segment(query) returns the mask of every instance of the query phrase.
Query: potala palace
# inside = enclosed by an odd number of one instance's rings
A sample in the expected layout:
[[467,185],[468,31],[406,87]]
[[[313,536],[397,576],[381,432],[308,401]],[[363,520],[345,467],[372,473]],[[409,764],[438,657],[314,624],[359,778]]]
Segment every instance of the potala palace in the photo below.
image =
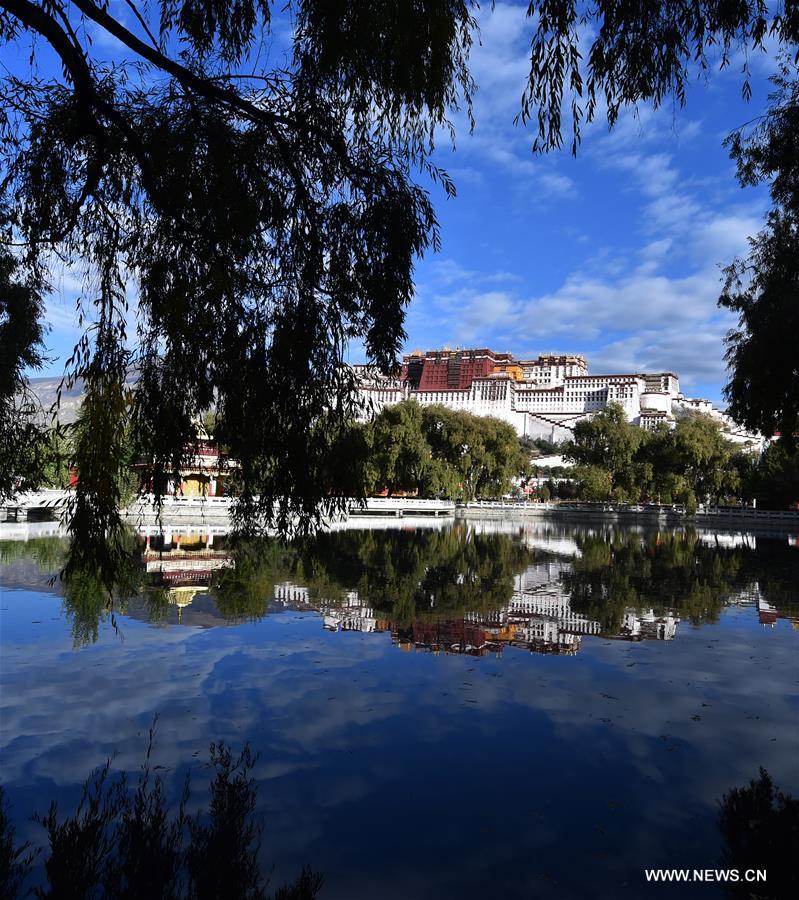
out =
[[385,376],[366,366],[355,366],[360,382],[360,394],[367,415],[377,414],[384,406],[410,398],[423,405],[440,404],[452,409],[493,416],[509,422],[519,434],[558,442],[570,438],[575,424],[602,410],[610,403],[621,404],[630,422],[651,430],[661,423],[672,425],[686,410],[703,413],[717,420],[730,440],[759,450],[763,439],[746,431],[706,400],[685,397],[680,389],[678,376],[671,372],[647,373],[589,374],[587,361],[582,355],[542,355],[530,360],[516,359],[509,353],[498,353],[486,348],[448,350],[416,351],[404,357],[401,371],[394,376]]

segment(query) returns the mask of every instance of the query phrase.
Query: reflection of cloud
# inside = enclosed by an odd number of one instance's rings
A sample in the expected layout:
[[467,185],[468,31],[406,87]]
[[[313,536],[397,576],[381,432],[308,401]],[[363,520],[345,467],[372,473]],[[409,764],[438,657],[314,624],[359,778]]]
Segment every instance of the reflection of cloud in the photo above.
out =
[[153,627],[122,617],[122,641],[105,624],[99,643],[75,652],[56,597],[11,591],[3,594],[2,735],[4,779],[13,797],[75,787],[92,767],[118,751],[117,766],[134,772],[142,760],[148,725],[159,711],[156,762],[166,766],[170,787],[178,790],[181,769],[203,759],[210,738],[250,743],[262,753],[256,772],[267,817],[266,854],[280,861],[276,882],[308,861],[325,873],[328,897],[408,896],[408,883],[394,874],[412,857],[416,896],[612,896],[609,884],[632,883],[644,865],[712,865],[715,861],[715,799],[765,765],[782,787],[791,791],[799,780],[795,762],[795,697],[786,689],[795,669],[795,636],[786,628],[760,629],[752,609],[729,610],[719,625],[681,631],[678,641],[631,644],[586,638],[579,657],[544,657],[507,649],[501,659],[399,653],[386,634],[324,633],[316,616],[287,613],[229,628]]

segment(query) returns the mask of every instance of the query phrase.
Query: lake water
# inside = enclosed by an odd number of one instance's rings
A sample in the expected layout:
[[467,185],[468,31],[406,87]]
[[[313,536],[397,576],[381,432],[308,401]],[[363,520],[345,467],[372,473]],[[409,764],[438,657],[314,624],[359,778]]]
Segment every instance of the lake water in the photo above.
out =
[[234,553],[223,536],[197,533],[150,538],[142,560],[143,588],[111,617],[89,590],[48,584],[64,546],[58,539],[0,540],[2,720],[2,778],[19,835],[41,843],[43,829],[28,819],[55,798],[63,810],[74,807],[87,774],[115,754],[114,768],[135,774],[145,755],[149,727],[158,714],[154,758],[174,799],[190,767],[201,784],[210,740],[256,749],[265,869],[274,866],[273,884],[291,879],[305,863],[324,874],[323,898],[719,897],[716,885],[647,885],[645,867],[708,868],[722,864],[717,804],[727,790],[747,784],[764,766],[783,791],[799,794],[799,547],[794,537],[478,522],[401,524],[337,531],[299,548],[271,544]]

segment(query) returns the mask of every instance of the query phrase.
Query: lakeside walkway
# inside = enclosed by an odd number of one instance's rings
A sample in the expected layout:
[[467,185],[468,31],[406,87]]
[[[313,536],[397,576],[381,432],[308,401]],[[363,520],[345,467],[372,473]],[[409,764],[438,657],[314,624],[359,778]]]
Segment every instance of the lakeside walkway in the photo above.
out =
[[[648,504],[625,504],[570,502],[541,502],[498,500],[478,500],[456,505],[453,501],[408,497],[375,497],[364,500],[353,499],[348,504],[347,513],[327,523],[330,528],[352,519],[411,518],[507,519],[528,518],[574,520],[661,525],[680,525],[778,528],[799,532],[799,510],[766,510],[732,507],[703,507],[690,515],[680,506]],[[124,518],[138,525],[191,523],[195,522],[222,526],[229,525],[233,497],[182,497],[164,496],[159,507],[152,495],[141,495],[123,513]],[[0,508],[0,521],[15,522],[58,520],[62,518],[71,492],[49,490],[22,494]]]
[[529,517],[549,519],[580,519],[613,523],[636,522],[673,525],[694,524],[698,526],[728,524],[733,527],[743,524],[760,527],[799,528],[799,510],[760,510],[747,507],[704,507],[689,515],[682,506],[569,502],[554,503],[518,501],[476,500],[458,507],[457,515],[464,518],[504,518]]

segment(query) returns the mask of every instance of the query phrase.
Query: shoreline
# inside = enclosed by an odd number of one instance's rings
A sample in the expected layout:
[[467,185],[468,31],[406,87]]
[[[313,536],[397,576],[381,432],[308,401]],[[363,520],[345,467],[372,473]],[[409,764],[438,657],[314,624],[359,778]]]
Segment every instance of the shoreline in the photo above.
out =
[[[675,515],[668,518],[654,514],[623,512],[545,509],[492,509],[458,508],[453,515],[436,517],[426,516],[351,516],[346,519],[328,523],[326,531],[355,530],[399,530],[420,528],[441,530],[457,523],[477,524],[481,522],[497,527],[504,523],[509,527],[518,527],[527,523],[551,526],[564,525],[590,527],[628,527],[638,530],[678,530],[693,529],[701,533],[749,534],[794,539],[799,543],[799,525],[782,520],[706,516],[690,517]],[[165,515],[159,524],[153,515],[141,517],[130,512],[125,518],[138,532],[151,534],[163,531],[208,532],[221,536],[231,531],[230,517],[216,509],[214,516],[204,516],[195,511],[181,510],[181,515]],[[0,522],[0,540],[26,540],[42,537],[65,537],[67,531],[59,521]]]
[[744,526],[749,530],[781,530],[787,533],[799,533],[799,513],[775,511],[710,511],[689,515],[678,512],[618,509],[610,510],[583,508],[573,508],[540,504],[525,506],[497,505],[467,505],[456,509],[455,518],[470,519],[531,519],[601,522],[612,524],[647,524],[666,527],[727,528],[738,531]]

